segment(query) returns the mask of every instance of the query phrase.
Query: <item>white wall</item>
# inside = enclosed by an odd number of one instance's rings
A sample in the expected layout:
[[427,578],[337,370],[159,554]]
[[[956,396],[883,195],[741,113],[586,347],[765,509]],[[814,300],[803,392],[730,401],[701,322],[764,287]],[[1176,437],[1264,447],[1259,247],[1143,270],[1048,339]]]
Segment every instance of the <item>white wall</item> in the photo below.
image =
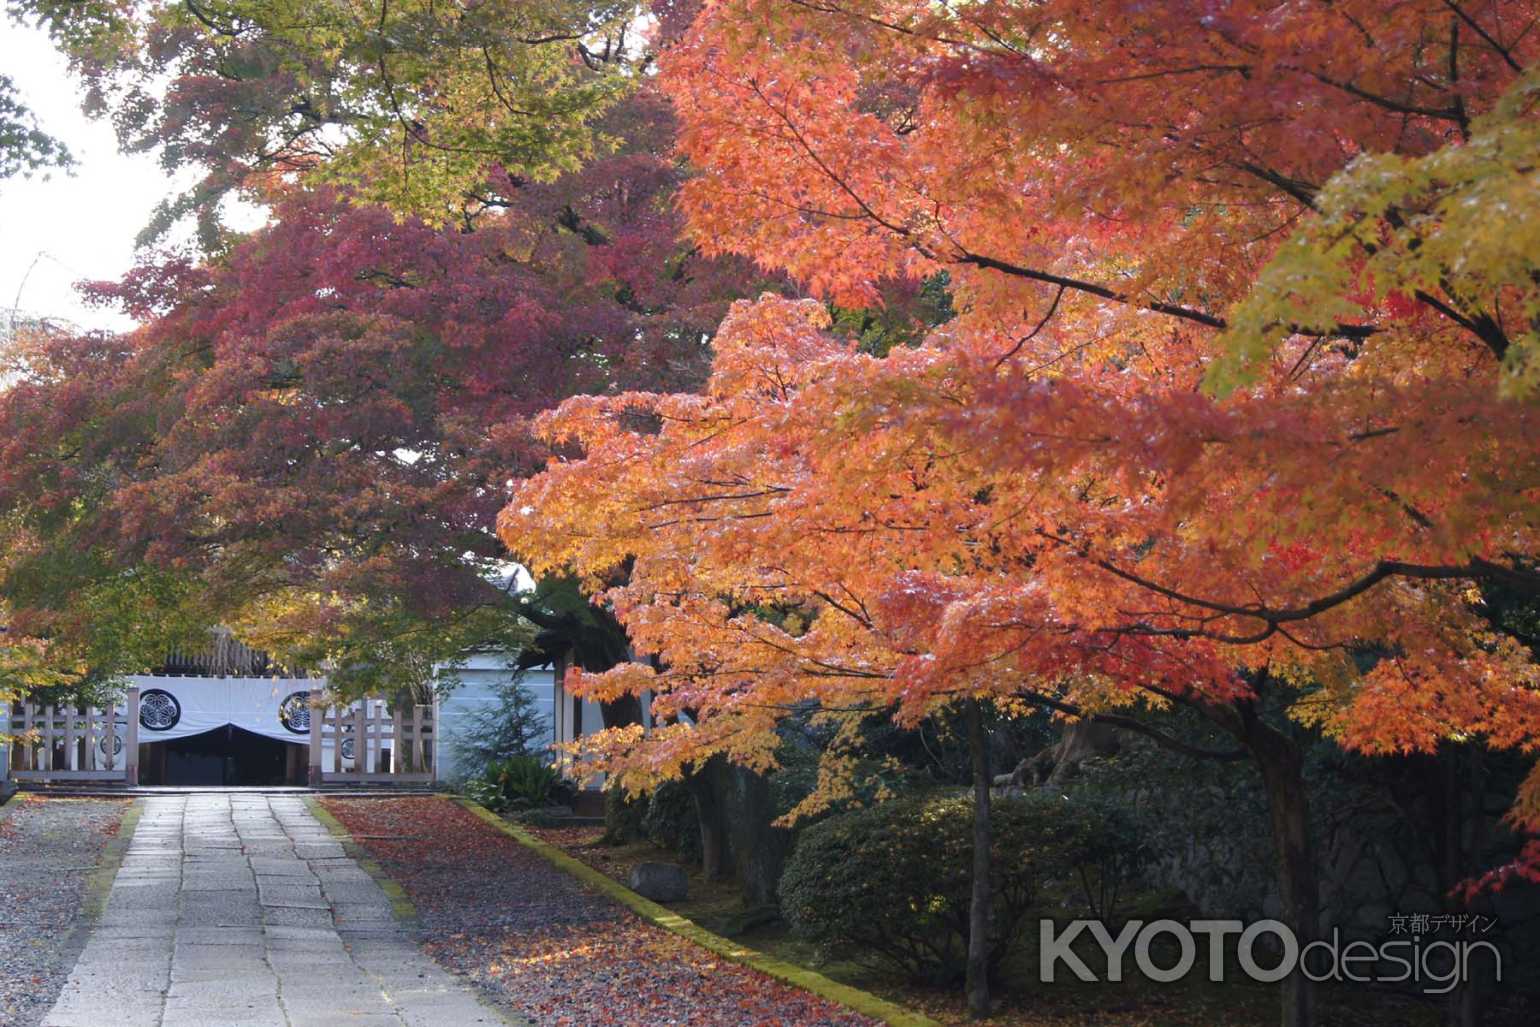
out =
[[[498,703],[497,686],[518,675],[500,654],[477,654],[455,673],[460,683],[439,703],[438,773],[441,780],[456,781],[480,768],[456,766],[456,738],[471,728],[478,712],[495,709]],[[535,695],[536,707],[546,720],[548,730],[555,720],[553,713],[554,677],[552,667],[542,667],[523,672],[520,683]],[[544,742],[550,743],[549,733]]]
[[[496,687],[517,674],[500,654],[477,654],[456,672],[460,682],[439,704],[438,773],[441,781],[456,782],[481,768],[456,765],[455,738],[472,728],[478,711],[495,709],[498,702]],[[536,707],[546,720],[547,734],[542,744],[551,744],[557,731],[562,742],[572,741],[580,707],[582,734],[594,733],[602,728],[602,712],[598,703],[577,700],[556,685],[553,667],[546,666],[522,672],[521,684],[535,696]]]

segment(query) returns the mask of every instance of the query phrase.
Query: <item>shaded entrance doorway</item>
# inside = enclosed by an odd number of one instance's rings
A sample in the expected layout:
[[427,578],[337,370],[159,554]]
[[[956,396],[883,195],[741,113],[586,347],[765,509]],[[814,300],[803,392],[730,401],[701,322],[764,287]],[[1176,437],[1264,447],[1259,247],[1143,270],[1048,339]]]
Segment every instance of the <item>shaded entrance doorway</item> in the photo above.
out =
[[285,743],[229,724],[209,731],[164,742],[141,745],[140,783],[147,785],[176,786],[278,786],[304,783],[305,749],[304,745]]

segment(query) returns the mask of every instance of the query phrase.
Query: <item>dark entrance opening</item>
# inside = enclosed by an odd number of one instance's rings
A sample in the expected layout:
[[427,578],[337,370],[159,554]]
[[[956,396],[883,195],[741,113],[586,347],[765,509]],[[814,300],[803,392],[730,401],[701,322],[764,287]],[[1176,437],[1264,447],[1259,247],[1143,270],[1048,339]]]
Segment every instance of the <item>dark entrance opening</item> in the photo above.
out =
[[228,724],[210,731],[153,745],[147,748],[162,750],[141,762],[141,784],[171,786],[279,786],[292,783],[293,768],[298,762],[290,752],[301,748]]

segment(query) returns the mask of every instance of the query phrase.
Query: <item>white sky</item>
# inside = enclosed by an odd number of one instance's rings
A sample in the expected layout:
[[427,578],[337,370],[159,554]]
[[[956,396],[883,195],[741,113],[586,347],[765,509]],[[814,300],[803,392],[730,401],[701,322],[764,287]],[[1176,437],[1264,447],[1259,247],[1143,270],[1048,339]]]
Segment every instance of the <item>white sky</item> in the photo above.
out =
[[[37,115],[41,129],[66,142],[77,162],[73,174],[51,172],[47,181],[40,177],[0,180],[0,311],[8,320],[13,304],[26,314],[64,320],[84,328],[125,329],[134,323],[116,311],[84,305],[72,285],[79,280],[116,279],[134,263],[134,238],[148,222],[156,204],[176,187],[151,154],[125,156],[119,152],[109,124],[87,118],[80,110],[82,90],[45,34],[29,26],[18,26],[0,14],[0,68],[13,79],[21,98]],[[186,172],[178,181],[196,181],[196,172]]]
[[128,157],[119,153],[110,125],[87,119],[79,109],[81,90],[68,74],[65,61],[42,31],[0,20],[0,61],[44,130],[66,142],[77,161],[73,175],[53,171],[46,181],[40,177],[0,180],[0,302],[7,318],[13,305],[28,314],[64,319],[91,328],[124,328],[132,323],[117,313],[84,305],[72,287],[80,279],[113,279],[132,266],[134,238],[170,185],[152,155]]

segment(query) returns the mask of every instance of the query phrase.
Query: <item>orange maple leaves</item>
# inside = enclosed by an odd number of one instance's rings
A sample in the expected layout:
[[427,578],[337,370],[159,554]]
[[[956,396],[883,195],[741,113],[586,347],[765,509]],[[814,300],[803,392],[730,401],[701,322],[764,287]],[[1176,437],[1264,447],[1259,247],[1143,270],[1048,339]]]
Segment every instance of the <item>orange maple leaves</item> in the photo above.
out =
[[[710,6],[666,63],[665,84],[681,109],[681,150],[701,169],[682,201],[704,247],[753,255],[843,302],[869,301],[881,279],[948,272],[960,312],[919,347],[873,358],[830,336],[819,304],[768,298],[737,305],[718,333],[715,372],[704,394],[573,400],[542,427],[585,451],[522,486],[499,524],[503,539],[538,570],[576,569],[594,586],[628,572],[605,596],[658,669],[626,668],[614,681],[655,691],[660,731],[601,741],[607,766],[643,784],[713,750],[768,766],[776,718],[811,700],[835,717],[894,706],[908,719],[965,694],[1092,709],[1136,700],[1222,702],[1247,693],[1245,669],[1263,667],[1301,688],[1296,712],[1366,750],[1426,749],[1455,734],[1531,748],[1540,740],[1540,674],[1527,651],[1489,631],[1466,591],[1471,580],[1502,579],[1531,588],[1540,464],[1534,403],[1498,386],[1539,310],[1532,257],[1461,267],[1459,253],[1489,253],[1425,176],[1436,165],[1524,197],[1501,150],[1533,130],[1531,4],[1496,4],[1477,20],[1457,4],[1189,5],[798,3],[732,0]],[[1536,213],[1533,189],[1509,214],[1526,227]],[[1395,154],[1376,182],[1361,154]]]

